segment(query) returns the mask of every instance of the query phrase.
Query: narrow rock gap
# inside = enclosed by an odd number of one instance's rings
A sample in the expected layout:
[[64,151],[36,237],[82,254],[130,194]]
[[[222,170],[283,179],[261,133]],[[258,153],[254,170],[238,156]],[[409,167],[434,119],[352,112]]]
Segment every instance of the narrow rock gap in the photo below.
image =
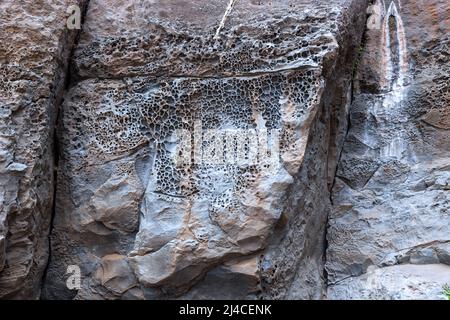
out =
[[399,65],[400,61],[399,54],[399,46],[397,34],[397,24],[396,17],[392,15],[389,18],[389,22],[390,44],[391,56],[393,68],[393,75],[390,86],[394,85],[393,84],[397,79],[399,75]]
[[[359,93],[359,86],[355,85],[358,80],[358,70],[364,51],[366,48],[367,28],[362,34],[360,41],[360,44],[354,64],[351,82],[350,83],[350,101],[348,102],[350,106],[347,116],[347,125],[345,135],[343,139],[343,143],[344,144],[348,136],[352,124],[350,119],[351,111],[351,107],[355,99],[355,95]],[[329,246],[328,239],[328,233],[329,221],[330,215],[334,205],[333,200],[333,194],[332,192],[336,181],[338,168],[341,161],[342,156],[343,152],[343,146],[342,144],[342,148],[337,156],[336,166],[334,169],[334,176],[333,181],[330,187],[329,192],[330,210],[326,218],[324,237],[323,265],[323,269],[324,289],[323,298],[327,299],[327,291],[329,284],[328,273],[325,267],[327,260],[327,251]]]
[[48,259],[42,277],[40,285],[41,289],[41,300],[42,298],[42,290],[45,284],[49,267],[52,257],[52,244],[51,237],[53,230],[56,211],[57,182],[59,165],[60,149],[60,144],[58,132],[58,128],[61,120],[61,110],[64,100],[64,96],[73,81],[73,77],[71,71],[74,52],[77,48],[81,33],[83,29],[84,20],[88,9],[90,0],[86,0],[83,4],[81,16],[81,29],[76,31],[77,32],[69,54],[67,58],[68,59],[65,72],[66,75],[64,79],[63,91],[61,94],[61,99],[57,103],[55,110],[56,113],[53,131],[53,142],[52,140],[53,148],[53,194],[50,223],[48,234]]
[[122,80],[126,78],[139,77],[153,77],[157,79],[161,79],[174,80],[178,79],[189,80],[201,80],[205,79],[210,80],[237,79],[235,78],[244,79],[251,79],[266,75],[282,73],[283,72],[309,70],[313,71],[319,69],[319,66],[314,64],[303,64],[293,67],[281,68],[272,70],[256,71],[231,74],[203,75],[202,76],[187,74],[171,74],[167,75],[163,73],[148,73],[128,74],[116,76],[107,77],[97,76],[90,76],[78,77],[72,81],[71,80],[71,85],[74,85],[80,82],[93,79],[102,80]]

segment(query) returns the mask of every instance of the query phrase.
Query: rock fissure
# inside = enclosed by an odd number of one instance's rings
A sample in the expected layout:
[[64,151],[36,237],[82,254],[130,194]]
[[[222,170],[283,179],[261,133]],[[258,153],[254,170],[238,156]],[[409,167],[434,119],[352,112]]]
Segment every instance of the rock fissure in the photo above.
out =
[[[138,77],[144,77],[159,79],[163,79],[180,80],[184,79],[191,80],[196,80],[209,79],[213,80],[232,79],[240,78],[241,79],[251,79],[260,77],[266,75],[282,73],[286,71],[312,70],[312,71],[320,69],[320,66],[316,65],[302,65],[290,67],[277,69],[273,70],[257,71],[246,73],[231,74],[215,75],[217,76],[212,75],[210,76],[206,75],[174,74],[168,74],[142,73],[138,75]],[[135,75],[131,74],[125,74],[115,77],[81,77],[76,80],[79,82],[96,79],[108,81],[109,80],[120,80],[129,79],[137,76]]]
[[218,38],[222,29],[224,28],[226,21],[226,20],[231,12],[236,1],[239,1],[237,0],[229,0],[229,2],[226,8],[226,10],[223,16],[215,33],[215,34],[214,38]]
[[[46,264],[42,275],[40,293],[45,283],[49,265],[50,265],[52,257],[52,245],[51,236],[54,226],[54,220],[56,213],[56,206],[57,186],[58,171],[60,156],[60,148],[57,129],[61,119],[61,113],[62,101],[55,105],[56,120],[53,135],[53,154],[52,159],[54,167],[53,172],[53,192],[50,222],[48,236],[48,250],[49,252]],[[64,81],[63,87],[64,94],[72,84],[71,62],[73,58],[74,51],[78,43],[82,28],[81,30],[76,31],[70,52],[65,62],[61,62],[61,64],[66,66]],[[88,9],[90,0],[85,0],[81,4],[80,11],[81,9],[81,17],[80,25],[83,26],[84,18]]]
[[[2,139],[0,143],[0,199],[0,298],[19,299],[35,299],[39,298],[43,275],[48,261],[49,251],[48,234],[52,217],[52,208],[54,193],[54,128],[56,121],[57,109],[63,97],[71,48],[74,44],[76,33],[66,29],[66,10],[69,4],[65,1],[61,1],[51,6],[45,3],[26,2],[19,4],[5,1],[0,5],[2,14],[2,30],[0,34],[0,71],[2,75],[2,84],[0,88],[0,123]],[[45,19],[40,18],[45,11]]]

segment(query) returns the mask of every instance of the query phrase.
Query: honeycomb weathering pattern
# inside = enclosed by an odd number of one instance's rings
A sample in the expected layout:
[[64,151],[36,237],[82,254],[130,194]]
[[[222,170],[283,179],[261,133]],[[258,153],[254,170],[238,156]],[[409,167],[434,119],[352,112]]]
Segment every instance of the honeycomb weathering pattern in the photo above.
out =
[[[143,1],[90,0],[86,22],[73,58],[74,81],[65,97],[58,131],[61,144],[54,229],[52,235],[52,255],[44,287],[44,297],[72,298],[75,294],[64,287],[64,269],[71,264],[80,265],[85,278],[76,298],[155,298],[181,296],[207,275],[214,275],[215,270],[243,278],[245,284],[261,281],[259,252],[266,247],[273,231],[287,207],[296,205],[285,202],[295,181],[306,184],[315,177],[298,177],[314,126],[323,110],[327,99],[343,101],[348,97],[348,80],[327,83],[335,68],[339,50],[351,53],[355,42],[360,40],[367,1],[283,1],[260,5],[258,1],[236,1],[218,37],[213,36],[229,1],[190,1],[188,9],[180,10],[181,0],[147,2]],[[182,128],[195,134],[196,121],[206,130],[278,130],[280,138],[279,166],[270,171],[262,165],[194,163],[178,166],[172,161],[181,141],[173,134]],[[104,266],[121,269],[125,274],[105,275]],[[129,285],[125,291],[117,277],[126,277]],[[338,65],[346,72],[344,79],[351,74],[351,65]],[[258,290],[250,286],[245,296]],[[329,143],[324,133],[321,144]],[[331,90],[323,99],[326,86]],[[354,22],[360,31],[353,32]]]
[[[76,0],[1,0],[0,13],[0,299],[166,299],[355,299],[444,298],[442,289],[450,280],[450,213],[449,11],[448,0]],[[76,4],[85,17],[82,31],[72,30],[66,20]],[[71,272],[81,270],[81,289],[66,283]]]
[[[63,138],[71,157],[81,161],[80,166],[97,164],[104,159],[120,157],[146,144],[150,146],[154,153],[154,173],[158,178],[157,191],[165,195],[185,196],[179,183],[180,176],[190,173],[177,170],[174,160],[173,135],[179,130],[185,130],[194,134],[195,121],[199,121],[203,129],[227,130],[231,129],[252,130],[260,126],[268,130],[279,129],[282,138],[281,155],[295,148],[296,139],[293,135],[293,126],[304,121],[310,112],[309,108],[318,102],[318,95],[321,87],[319,70],[315,69],[290,71],[260,76],[222,79],[184,79],[168,81],[160,81],[154,78],[139,78],[103,83],[88,80],[83,82],[70,93],[64,119]],[[90,90],[94,84],[99,100],[84,101],[79,97]],[[205,161],[209,164],[214,165],[213,161]],[[193,166],[202,166],[193,162]],[[113,82],[115,89],[110,89]],[[199,167],[195,170],[208,169]],[[188,171],[195,169],[189,166]],[[239,170],[246,171],[246,167]]]

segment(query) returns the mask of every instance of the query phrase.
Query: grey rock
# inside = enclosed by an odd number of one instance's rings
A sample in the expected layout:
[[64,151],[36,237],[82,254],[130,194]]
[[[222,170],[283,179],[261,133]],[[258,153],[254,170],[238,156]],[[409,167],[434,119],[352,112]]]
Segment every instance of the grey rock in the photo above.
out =
[[[448,126],[449,99],[441,93],[449,88],[439,68],[448,68],[448,61],[436,60],[441,55],[448,54],[448,36],[431,21],[430,12],[444,16],[445,7],[440,1],[429,1],[421,10],[417,11],[419,4],[413,0],[400,4],[388,1],[381,11],[384,27],[379,31],[370,30],[366,33],[367,42],[358,73],[366,75],[359,79],[360,92],[356,97],[350,111],[350,130],[344,145],[332,196],[334,206],[329,221],[327,236],[328,242],[326,268],[329,282],[328,299],[433,299],[442,298],[440,291],[450,275],[448,268],[448,246],[450,231],[450,194],[448,190],[449,161]],[[397,42],[389,42],[389,34],[397,38]],[[437,272],[442,278],[437,280],[433,272]],[[379,163],[378,167],[366,165],[371,163]],[[385,68],[392,63],[393,69]],[[377,1],[377,5],[382,5],[383,1]],[[422,33],[426,35],[424,39],[420,39]]]
[[0,198],[0,298],[9,299],[35,299],[39,297],[42,277],[48,260],[48,237],[53,204],[54,139],[53,135],[57,112],[63,93],[70,53],[77,32],[66,29],[66,10],[70,4],[81,4],[85,1],[24,1],[20,2],[7,0],[0,3]]
[[[276,292],[295,281],[297,288],[308,286],[308,295],[319,299],[324,291],[323,256],[325,223],[329,208],[329,189],[333,181],[337,159],[345,136],[353,59],[364,28],[367,1],[332,0],[326,3],[306,0],[293,4],[287,0],[264,5],[253,1],[238,1],[225,18],[227,1],[191,1],[189,7],[182,9],[181,1],[156,1],[150,5],[140,1],[90,0],[83,31],[73,57],[74,82],[65,96],[59,130],[60,146],[60,173],[58,177],[51,259],[44,287],[44,298],[72,298],[74,293],[67,289],[61,275],[69,264],[81,265],[84,285],[75,298],[113,298],[137,295],[100,285],[95,276],[106,257],[118,255],[126,258],[131,274],[123,279],[136,277],[138,285],[132,289],[145,298],[203,297],[217,286],[212,279],[241,279],[241,287],[225,286],[212,297],[229,297],[241,289],[241,297],[303,297],[303,290]],[[222,163],[204,152],[201,161],[191,158],[190,137],[197,137],[196,122],[201,122],[202,128],[218,132],[260,130],[279,133],[279,155],[272,149],[268,161]],[[273,231],[283,223],[299,225],[285,231],[296,237],[289,243],[277,244],[283,236]],[[281,278],[268,287],[254,285],[270,281],[269,271],[276,268]],[[238,151],[227,151],[227,157],[241,159],[240,143],[237,139]],[[294,279],[294,274],[303,262],[308,272]],[[252,271],[241,265],[247,259],[251,260]],[[271,257],[267,266],[261,255]],[[297,257],[290,262],[285,255]],[[312,258],[301,261],[305,254]]]
[[450,267],[447,265],[436,264],[422,265],[413,265],[405,264],[370,270],[365,274],[357,277],[345,279],[337,284],[329,286],[328,291],[328,298],[342,300],[348,299],[369,300],[445,300],[446,298],[443,292],[443,286],[450,281]]
[[419,250],[410,255],[410,263],[413,264],[435,264],[439,263],[439,259],[436,253],[433,249],[428,248],[424,248],[426,249]]
[[[8,0],[0,4],[0,201],[0,298],[9,299],[143,300],[158,299],[443,299],[442,287],[450,281],[450,163],[448,72],[449,64],[448,11],[444,1],[390,0],[267,1],[251,0],[158,0],[22,1],[18,3]],[[84,19],[82,31],[67,29],[68,5],[78,5]],[[80,270],[79,286],[69,287],[69,270]]]

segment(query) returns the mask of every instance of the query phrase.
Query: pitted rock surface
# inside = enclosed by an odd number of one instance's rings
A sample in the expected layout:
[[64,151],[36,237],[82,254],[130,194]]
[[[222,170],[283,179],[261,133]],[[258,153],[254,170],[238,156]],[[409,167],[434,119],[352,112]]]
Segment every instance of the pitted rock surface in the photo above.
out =
[[[444,299],[443,287],[450,282],[450,232],[449,51],[449,14],[447,0],[276,0],[168,0],[4,1],[0,3],[0,296],[7,299]],[[69,31],[67,17],[79,6],[82,29]]]
[[[66,27],[67,10],[70,1],[11,1],[7,0],[0,3],[0,178],[0,298],[33,299],[39,298],[42,276],[48,261],[48,235],[52,213],[54,188],[53,175],[54,160],[53,153],[53,135],[57,111],[63,91],[70,51],[75,39],[76,31],[69,31]],[[82,7],[83,2],[73,1]]]
[[[355,99],[350,112],[350,129],[346,139],[333,190],[333,211],[330,217],[327,239],[329,243],[326,267],[329,282],[328,297],[334,299],[444,299],[443,286],[449,282],[450,204],[449,183],[450,171],[449,117],[450,107],[448,78],[449,74],[448,49],[449,13],[443,1],[428,1],[421,4],[416,1],[394,1],[388,8],[388,2],[377,1],[386,27],[368,32],[360,70],[366,75],[360,77],[362,91]],[[376,89],[368,84],[366,76],[370,79],[384,79]],[[407,62],[403,71],[401,64],[402,59]],[[394,81],[391,87],[382,85]],[[373,59],[377,55],[382,58]]]
[[[328,208],[326,203],[319,214],[291,195],[295,184],[306,187],[314,182],[318,187],[304,192],[328,198],[328,181],[332,181],[335,173],[326,166],[328,143],[337,149],[330,154],[330,168],[343,140],[353,60],[365,23],[366,1],[333,1],[325,3],[314,1],[261,3],[257,1],[235,1],[227,11],[228,1],[152,1],[128,1],[94,0],[89,3],[84,27],[73,58],[74,82],[65,97],[59,130],[61,145],[60,173],[58,177],[55,222],[52,238],[53,252],[45,285],[46,297],[74,297],[74,293],[64,288],[63,272],[68,264],[80,265],[85,278],[76,298],[124,298],[128,293],[119,288],[108,288],[94,276],[106,257],[120,254],[130,273],[126,278],[137,278],[132,297],[161,298],[206,296],[216,285],[211,283],[215,277],[242,279],[241,297],[272,296],[287,297],[287,293],[262,288],[271,267],[261,253],[281,237],[272,233],[279,222],[293,220],[297,210],[305,221],[313,219],[325,221]],[[316,298],[323,293],[322,260],[323,249],[313,254],[314,263],[308,270],[316,280],[310,290]],[[316,152],[322,164],[317,169],[317,176],[299,176],[306,159],[311,162]],[[309,232],[316,233],[317,248],[323,247],[324,223],[318,224]],[[252,158],[245,150],[254,149],[255,144],[268,147],[267,151]],[[231,297],[239,288],[228,287],[216,294],[217,298]],[[226,137],[230,143],[221,148],[211,146],[213,142]],[[279,269],[297,268],[300,256]],[[321,129],[315,127],[321,117],[327,122]],[[295,239],[300,251],[307,250],[300,239]],[[200,146],[192,145],[191,139],[201,139]],[[281,260],[270,248],[267,254]],[[340,118],[340,126],[335,125],[332,117]],[[289,274],[283,282],[293,282]],[[308,295],[302,291],[297,297]],[[247,157],[247,161],[235,161]]]

